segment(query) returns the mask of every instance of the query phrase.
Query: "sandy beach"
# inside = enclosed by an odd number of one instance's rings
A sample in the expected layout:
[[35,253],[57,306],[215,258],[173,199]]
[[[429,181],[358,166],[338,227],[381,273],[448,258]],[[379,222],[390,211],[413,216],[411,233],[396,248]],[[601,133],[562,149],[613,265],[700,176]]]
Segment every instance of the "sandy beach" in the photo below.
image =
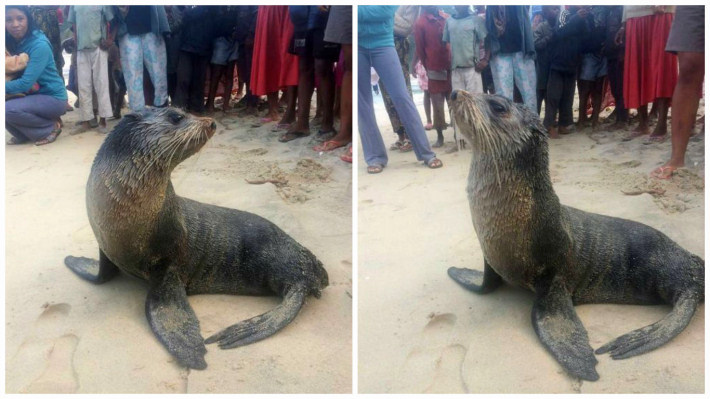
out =
[[[613,360],[607,355],[597,355],[600,379],[594,383],[570,378],[537,339],[530,320],[534,293],[506,285],[483,297],[459,287],[445,272],[452,266],[483,269],[483,256],[471,221],[465,189],[470,159],[470,149],[454,152],[453,129],[445,130],[446,146],[437,152],[445,167],[432,171],[416,160],[414,154],[389,151],[390,162],[380,175],[368,175],[360,154],[358,198],[359,364],[359,391],[367,393],[704,393],[704,305],[700,305],[690,325],[674,340],[651,352],[624,360]],[[670,158],[671,141],[644,145],[642,138],[622,143],[623,131],[597,131],[586,129],[550,142],[550,166],[554,187],[562,204],[593,212],[639,221],[658,229],[691,252],[704,257],[704,133],[691,137],[685,168],[667,182],[648,178],[649,172]],[[575,307],[588,332],[591,346],[595,349],[621,335],[662,319],[671,307],[594,304]],[[378,122],[387,146],[396,140],[384,108],[376,106]],[[430,143],[435,141],[436,132],[429,132]]]
[[[5,147],[6,192],[5,346],[6,392],[15,393],[350,393],[352,389],[352,211],[352,166],[339,160],[340,150],[322,154],[313,151],[313,136],[285,144],[277,142],[280,133],[270,131],[274,124],[254,128],[257,117],[217,116],[218,132],[199,153],[178,166],[171,178],[177,194],[195,200],[254,213],[271,220],[321,259],[331,279],[320,300],[310,296],[297,318],[282,331],[263,341],[232,350],[221,350],[215,345],[208,346],[206,371],[188,370],[178,365],[151,332],[144,311],[147,283],[123,274],[100,286],[81,280],[62,264],[66,255],[98,258],[98,248],[86,215],[85,188],[91,164],[104,136],[94,131],[78,135],[69,135],[79,115],[76,110],[65,115],[64,133],[52,144],[36,148],[33,144]],[[202,295],[188,298],[199,319],[203,337],[272,308],[280,301],[277,297]],[[264,179],[282,183],[249,184]]]

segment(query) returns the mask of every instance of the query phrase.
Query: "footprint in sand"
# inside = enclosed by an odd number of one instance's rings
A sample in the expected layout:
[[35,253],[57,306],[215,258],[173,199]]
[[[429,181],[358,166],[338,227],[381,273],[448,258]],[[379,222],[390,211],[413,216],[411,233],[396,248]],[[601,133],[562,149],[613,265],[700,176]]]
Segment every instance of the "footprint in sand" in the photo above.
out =
[[76,393],[79,386],[73,363],[74,354],[80,339],[70,332],[67,317],[72,307],[67,303],[50,304],[45,305],[45,309],[39,316],[15,355],[8,363],[8,372],[6,378],[8,392],[35,393]]
[[73,366],[73,359],[75,351],[79,341],[78,337],[72,334],[67,334],[56,339],[46,358],[46,366],[42,374],[35,380],[26,387],[21,390],[21,393],[76,393],[78,388],[78,383]]
[[446,313],[433,316],[420,333],[393,385],[392,392],[411,393],[467,393],[461,374],[461,368],[466,352],[466,347],[452,342],[453,328],[456,322],[456,316],[450,313]]

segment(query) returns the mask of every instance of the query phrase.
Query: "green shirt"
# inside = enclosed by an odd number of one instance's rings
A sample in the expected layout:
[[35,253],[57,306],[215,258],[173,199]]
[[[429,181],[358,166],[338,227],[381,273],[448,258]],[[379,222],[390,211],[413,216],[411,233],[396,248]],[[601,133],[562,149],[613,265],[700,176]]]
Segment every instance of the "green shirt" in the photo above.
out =
[[90,49],[94,49],[98,47],[102,40],[107,38],[107,22],[114,19],[113,6],[90,5],[88,6],[71,6],[67,22],[75,27],[77,42],[77,50]]
[[446,24],[444,28],[442,41],[450,43],[451,55],[451,68],[452,70],[458,67],[467,68],[474,67],[480,58],[480,50],[487,35],[487,31],[484,18],[474,15],[469,15],[464,18],[451,17],[446,20]]

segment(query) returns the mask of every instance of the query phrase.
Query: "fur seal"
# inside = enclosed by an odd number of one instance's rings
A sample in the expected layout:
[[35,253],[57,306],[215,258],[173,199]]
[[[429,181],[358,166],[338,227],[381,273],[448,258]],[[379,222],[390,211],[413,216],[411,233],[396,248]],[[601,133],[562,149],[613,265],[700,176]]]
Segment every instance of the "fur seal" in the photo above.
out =
[[[212,119],[193,117],[173,107],[126,115],[106,138],[95,158],[87,184],[86,196],[88,217],[99,246],[99,260],[69,256],[65,258],[65,265],[82,278],[97,284],[108,281],[120,271],[150,282],[146,303],[146,314],[153,332],[180,364],[191,369],[205,369],[205,344],[217,342],[222,349],[239,347],[267,338],[284,327],[294,319],[309,294],[318,297],[329,282],[327,272],[313,254],[272,223],[254,214],[197,202],[176,195],[170,180],[171,171],[181,162],[200,150],[215,132],[216,125]],[[201,336],[197,317],[187,301],[187,294],[280,295],[284,301],[272,310],[229,327],[205,340]]]
[[[532,311],[532,324],[539,338],[556,360],[574,377],[592,381],[598,380],[595,354],[609,353],[613,359],[623,359],[650,351],[668,342],[688,325],[698,304],[704,300],[704,260],[682,248],[662,233],[641,223],[587,212],[561,205],[553,189],[549,174],[547,134],[537,115],[501,96],[471,94],[457,90],[451,94],[451,109],[459,131],[473,148],[467,191],[473,224],[484,255],[484,271],[451,267],[447,272],[459,285],[481,294],[491,292],[503,282],[531,289],[536,295]],[[645,304],[670,304],[674,308],[662,320],[624,335],[593,351],[584,327],[575,313],[574,306],[587,303]]]

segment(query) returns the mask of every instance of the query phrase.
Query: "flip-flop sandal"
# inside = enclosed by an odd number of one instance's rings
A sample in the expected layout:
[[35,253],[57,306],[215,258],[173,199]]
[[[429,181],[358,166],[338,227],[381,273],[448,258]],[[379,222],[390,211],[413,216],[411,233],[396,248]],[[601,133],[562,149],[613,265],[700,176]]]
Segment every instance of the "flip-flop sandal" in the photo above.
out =
[[371,165],[367,167],[367,173],[370,174],[378,174],[382,172],[384,168],[384,166],[379,164],[374,164],[376,165]]
[[328,140],[319,145],[313,146],[313,150],[317,152],[327,152],[339,148],[346,146],[349,143],[345,143],[332,140]]
[[54,129],[46,138],[36,141],[34,145],[39,146],[49,144],[54,142],[61,133],[63,131],[60,129]]
[[348,147],[350,148],[340,156],[340,159],[345,162],[350,163],[352,163],[352,147]]
[[433,124],[431,123],[427,123],[424,127],[425,130],[428,131],[429,131],[433,129]]
[[[655,169],[651,172],[650,176],[657,179],[665,180],[669,180],[676,173],[677,167],[671,166],[662,166]],[[666,171],[670,172],[666,176]]]
[[286,132],[288,133],[284,133],[281,137],[279,137],[278,141],[284,143],[288,142],[301,138],[306,137],[310,135],[310,133],[296,132]]
[[392,150],[400,150],[403,143],[403,141],[396,141],[391,145],[389,149]]
[[435,157],[425,162],[426,166],[430,168],[430,169],[434,169],[441,168],[443,165],[442,161],[439,159]]
[[402,152],[408,152],[413,150],[412,142],[407,139],[405,139],[402,143],[399,149],[401,153]]
[[333,130],[327,130],[327,131],[319,129],[316,135],[315,139],[318,141],[324,141],[332,139],[336,135],[336,131],[332,129]]

